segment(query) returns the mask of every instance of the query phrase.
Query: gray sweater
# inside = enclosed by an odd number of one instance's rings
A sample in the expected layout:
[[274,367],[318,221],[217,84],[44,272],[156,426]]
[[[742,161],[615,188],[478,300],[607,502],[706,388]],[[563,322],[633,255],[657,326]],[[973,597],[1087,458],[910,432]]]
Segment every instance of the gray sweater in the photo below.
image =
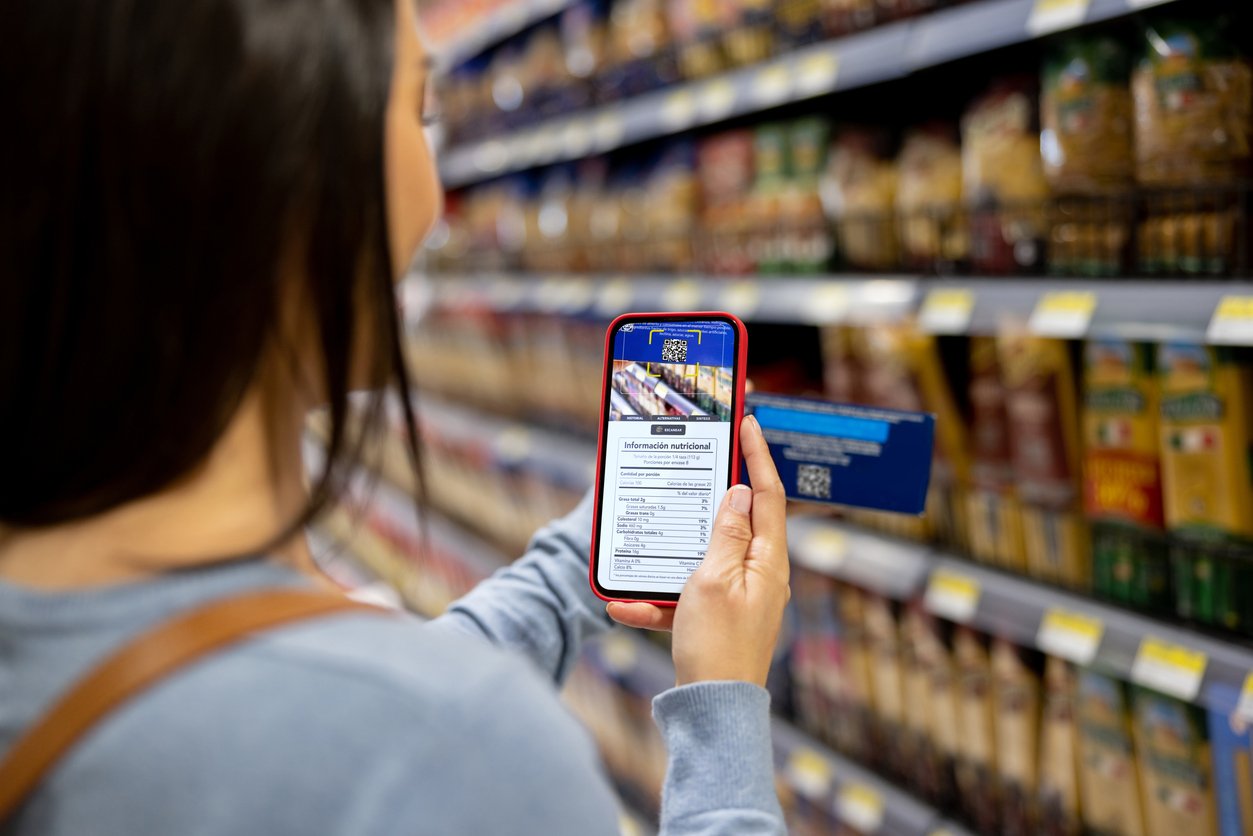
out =
[[[587,836],[616,833],[616,800],[588,736],[559,701],[555,689],[576,662],[582,640],[609,627],[601,602],[588,591],[587,558],[590,511],[588,502],[537,534],[526,556],[482,584],[435,621],[369,614],[345,614],[277,629],[184,670],[108,718],[76,747],[27,804],[10,834],[136,836],[143,834],[308,836],[315,834],[527,834]],[[244,589],[306,583],[300,574],[262,558],[169,574],[150,581],[51,595],[0,582],[0,751],[87,667],[134,634],[180,610]],[[778,834],[785,830],[773,788],[767,693],[751,684],[720,682],[675,687],[654,699],[654,715],[669,749],[669,764],[663,797],[662,829],[665,834]]]

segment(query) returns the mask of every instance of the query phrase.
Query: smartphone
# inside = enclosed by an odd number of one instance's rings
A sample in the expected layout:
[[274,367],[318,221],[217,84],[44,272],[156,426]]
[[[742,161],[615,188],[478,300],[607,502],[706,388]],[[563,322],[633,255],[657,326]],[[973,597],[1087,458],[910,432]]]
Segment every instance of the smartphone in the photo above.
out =
[[731,314],[719,312],[625,314],[612,321],[607,332],[598,449],[590,573],[591,588],[604,600],[639,601],[673,606],[689,576],[704,558],[716,513],[727,490],[739,477],[739,426],[743,413],[747,335],[743,323]]

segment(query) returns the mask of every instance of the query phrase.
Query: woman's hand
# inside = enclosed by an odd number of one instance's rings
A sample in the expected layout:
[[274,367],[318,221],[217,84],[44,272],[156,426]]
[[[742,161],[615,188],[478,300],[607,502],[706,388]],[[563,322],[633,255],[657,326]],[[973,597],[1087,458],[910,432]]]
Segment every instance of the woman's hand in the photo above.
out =
[[714,680],[742,680],[764,686],[790,590],[786,535],[785,494],[756,419],[750,416],[741,423],[740,443],[753,487],[732,486],[717,515],[705,559],[686,582],[677,607],[670,609],[643,603],[610,603],[607,610],[611,618],[625,626],[673,631],[673,651],[677,684]]

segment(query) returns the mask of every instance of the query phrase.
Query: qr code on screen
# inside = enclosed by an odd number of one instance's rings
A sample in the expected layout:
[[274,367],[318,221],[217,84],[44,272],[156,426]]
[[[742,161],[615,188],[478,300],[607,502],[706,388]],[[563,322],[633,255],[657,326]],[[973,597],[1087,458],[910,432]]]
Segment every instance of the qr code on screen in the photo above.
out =
[[831,471],[829,467],[817,465],[800,464],[797,471],[797,491],[799,495],[822,499],[831,499]]
[[685,363],[687,359],[687,353],[688,341],[684,339],[666,339],[663,341],[661,362],[670,363]]

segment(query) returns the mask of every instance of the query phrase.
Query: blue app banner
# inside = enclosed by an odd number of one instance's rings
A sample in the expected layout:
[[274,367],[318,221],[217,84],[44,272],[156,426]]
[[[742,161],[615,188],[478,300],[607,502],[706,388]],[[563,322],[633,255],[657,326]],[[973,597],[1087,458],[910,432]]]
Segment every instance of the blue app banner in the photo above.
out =
[[[934,436],[934,416],[930,414],[834,403],[812,399],[753,393],[746,396],[746,414],[753,414],[760,424],[789,499],[917,515],[923,513],[930,477]],[[742,481],[749,482],[745,469]]]
[[735,330],[729,323],[713,320],[662,321],[652,322],[633,322],[622,325],[615,334],[612,357],[617,360],[629,360],[642,364],[680,363],[713,367],[733,367],[735,363]]

